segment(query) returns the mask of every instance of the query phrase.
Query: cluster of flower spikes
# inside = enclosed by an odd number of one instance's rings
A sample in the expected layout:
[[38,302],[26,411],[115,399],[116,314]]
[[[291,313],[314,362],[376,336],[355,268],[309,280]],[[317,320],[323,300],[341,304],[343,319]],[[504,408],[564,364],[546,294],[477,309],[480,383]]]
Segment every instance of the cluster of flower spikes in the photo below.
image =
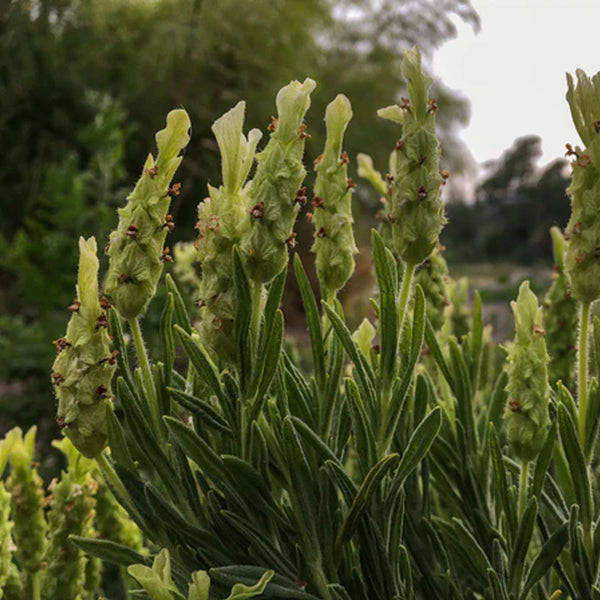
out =
[[339,95],[327,106],[325,116],[327,135],[324,151],[317,161],[316,168],[317,175],[312,203],[314,212],[312,217],[315,233],[315,240],[311,250],[316,254],[317,275],[323,290],[333,293],[342,288],[351,277],[355,267],[354,256],[358,251],[355,244],[352,223],[351,203],[354,184],[348,177],[347,172],[348,156],[342,149],[343,137],[348,123],[353,116],[349,100],[343,95]]
[[236,310],[235,292],[233,278],[232,251],[249,232],[251,217],[247,208],[250,202],[248,194],[251,183],[246,181],[254,159],[256,147],[263,134],[257,129],[250,130],[247,139],[243,133],[245,102],[239,102],[235,107],[226,113],[213,124],[212,129],[220,149],[223,183],[219,188],[208,185],[209,197],[199,204],[197,228],[199,232],[195,245],[197,252],[196,258],[202,263],[202,274],[198,292],[201,314],[199,333],[202,342],[208,347],[215,349],[223,359],[234,359],[235,349],[233,331],[233,321]]
[[508,369],[509,379],[507,387],[509,402],[506,413],[508,441],[516,456],[524,461],[532,460],[537,456],[545,440],[548,421],[548,404],[550,392],[547,367],[549,360],[545,340],[545,332],[542,326],[543,320],[543,308],[539,305],[536,297],[529,287],[529,281],[521,283],[517,301],[511,303],[515,318],[516,334],[508,356]]
[[560,380],[569,389],[573,380],[576,353],[578,314],[578,308],[577,301],[572,297],[569,282],[564,270],[564,258],[566,242],[559,227],[552,227],[550,231],[553,243],[554,259],[554,268],[552,274],[552,284],[544,299],[544,327],[546,331],[546,342],[551,359],[548,368],[549,378],[551,385]]
[[109,267],[105,284],[105,290],[122,316],[133,320],[145,311],[154,294],[163,269],[163,263],[172,261],[169,248],[164,248],[167,232],[173,228],[173,221],[168,211],[172,196],[179,195],[180,185],[170,183],[182,160],[183,152],[190,139],[190,120],[185,110],[174,110],[167,115],[166,128],[155,134],[159,153],[156,159],[150,154],[145,162],[143,171],[133,191],[128,197],[126,206],[118,210],[119,220],[117,229],[110,234],[108,247]]
[[82,454],[90,458],[97,456],[105,446],[107,438],[106,404],[111,398],[111,382],[116,364],[116,355],[110,351],[110,339],[106,311],[111,307],[106,300],[98,301],[98,276],[99,264],[95,237],[87,240],[80,238],[79,243],[80,254],[77,290],[77,298],[69,308],[72,312],[65,337],[55,341],[58,354],[52,368],[52,381],[58,402],[57,422]]
[[577,83],[576,87],[571,76],[567,75],[568,89],[567,98],[578,134],[585,145],[585,149],[568,147],[567,155],[573,156],[572,166],[573,170],[572,182],[567,191],[571,201],[571,216],[565,233],[569,242],[565,254],[565,268],[571,283],[571,291],[574,298],[586,304],[595,300],[600,296],[600,72],[590,79],[582,70],[577,70]]
[[100,573],[95,571],[100,567],[98,560],[88,556],[75,545],[68,542],[69,536],[94,536],[93,522],[95,515],[95,494],[97,484],[91,474],[94,468],[94,461],[81,455],[69,439],[64,439],[53,442],[53,446],[61,451],[67,459],[68,469],[62,472],[60,481],[54,480],[50,487],[51,495],[48,500],[51,509],[48,515],[48,543],[45,556],[46,564],[42,576],[42,600],[53,600],[57,598],[81,598],[85,595],[87,586],[92,591],[99,585]]
[[317,84],[308,77],[303,83],[293,81],[278,92],[276,99],[278,115],[269,128],[271,132],[270,140],[264,150],[257,155],[257,169],[248,192],[248,211],[251,218],[250,230],[241,243],[242,254],[248,276],[256,283],[268,283],[284,269],[288,260],[288,248],[294,245],[293,227],[301,205],[306,202],[305,189],[301,188],[306,172],[302,162],[305,140],[308,136],[303,120],[310,105],[310,94]]
[[415,47],[405,53],[402,63],[402,72],[408,83],[409,99],[403,99],[401,104],[382,109],[377,113],[382,117],[402,124],[402,136],[395,147],[395,156],[391,162],[390,180],[391,184],[390,211],[388,218],[392,225],[392,245],[394,253],[409,265],[416,266],[428,258],[438,242],[439,234],[445,222],[444,208],[441,199],[441,187],[445,179],[439,169],[441,150],[435,131],[435,114],[437,110],[435,99],[429,99],[428,92],[432,82],[422,71],[420,51]]

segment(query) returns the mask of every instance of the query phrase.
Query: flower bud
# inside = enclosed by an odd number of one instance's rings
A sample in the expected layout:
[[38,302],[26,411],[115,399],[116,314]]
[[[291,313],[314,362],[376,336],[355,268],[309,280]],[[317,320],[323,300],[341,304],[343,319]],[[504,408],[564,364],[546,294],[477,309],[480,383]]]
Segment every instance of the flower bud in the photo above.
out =
[[158,153],[156,161],[150,153],[147,159],[141,176],[127,200],[126,206],[119,210],[119,227],[110,234],[108,250],[109,266],[105,288],[119,311],[126,319],[132,319],[144,313],[155,292],[163,268],[164,254],[163,248],[169,226],[166,219],[172,196],[179,193],[179,183],[169,187],[173,177],[182,160],[182,152],[189,142],[190,120],[185,110],[174,110],[167,115],[166,128],[156,134]]
[[553,281],[544,301],[544,326],[546,330],[546,338],[550,360],[548,367],[550,383],[555,383],[560,380],[568,389],[573,381],[574,368],[576,355],[578,312],[576,300],[572,297],[568,280],[564,271],[564,258],[566,242],[559,227],[552,227],[550,231],[552,237],[554,252],[554,260]]
[[394,252],[408,264],[417,265],[429,256],[438,242],[439,233],[445,223],[444,208],[440,196],[440,192],[443,179],[439,171],[440,145],[435,133],[435,114],[438,109],[434,99],[428,100],[428,93],[432,80],[424,75],[421,66],[421,57],[418,48],[414,47],[405,54],[402,64],[402,73],[407,80],[410,100],[404,98],[401,105],[388,107],[377,112],[380,116],[402,124],[402,136],[396,147],[391,175],[393,179],[390,212],[392,227]]
[[349,183],[347,172],[348,159],[346,154],[341,152],[344,133],[352,114],[350,102],[345,96],[340,94],[327,106],[325,118],[327,129],[327,137],[323,154],[316,167],[317,176],[315,185],[314,214],[312,221],[315,229],[315,239],[312,250],[316,255],[317,274],[322,288],[334,292],[343,287],[354,271],[354,254],[358,252],[354,241],[351,205],[353,188]]
[[575,88],[572,76],[567,74],[568,89],[567,97],[574,123],[585,148],[572,148],[569,144],[567,155],[573,156],[572,166],[573,170],[572,182],[567,191],[571,201],[571,217],[566,230],[569,240],[565,256],[565,269],[570,280],[573,297],[583,302],[591,302],[600,296],[600,73],[590,78],[581,70],[577,70],[577,84]]
[[116,365],[111,353],[106,314],[98,299],[98,274],[99,264],[95,237],[87,240],[79,239],[80,258],[77,291],[78,297],[71,307],[72,313],[65,337],[57,341],[56,345],[59,352],[53,366],[52,380],[58,402],[57,421],[80,452],[90,458],[95,456],[104,448],[107,438],[107,428],[105,402],[111,399],[111,381]]
[[525,281],[521,284],[517,301],[511,303],[515,318],[516,335],[508,356],[508,368],[509,380],[507,388],[509,395],[509,405],[506,412],[508,440],[516,456],[525,461],[534,459],[540,451],[545,439],[548,416],[549,387],[547,369],[548,359],[544,336],[542,307],[538,307],[537,297],[529,288],[529,282]]
[[199,233],[196,243],[197,257],[202,265],[202,275],[198,292],[202,308],[199,332],[203,343],[214,350],[226,361],[235,357],[235,346],[233,332],[233,320],[236,312],[233,276],[232,249],[249,233],[251,217],[248,210],[250,184],[244,185],[253,162],[257,144],[263,135],[256,128],[250,131],[247,140],[243,133],[245,102],[240,102],[221,117],[212,126],[221,154],[223,184],[218,189],[209,185],[209,197],[198,206],[198,225]]
[[292,236],[292,230],[300,205],[298,194],[306,172],[302,162],[306,135],[303,118],[310,105],[310,94],[317,84],[308,77],[303,83],[293,81],[279,91],[276,100],[278,114],[269,143],[257,157],[258,164],[256,173],[249,190],[249,200],[247,210],[251,217],[250,230],[244,237],[241,247],[248,276],[256,282],[265,283],[270,281],[285,268],[288,260],[288,241]]

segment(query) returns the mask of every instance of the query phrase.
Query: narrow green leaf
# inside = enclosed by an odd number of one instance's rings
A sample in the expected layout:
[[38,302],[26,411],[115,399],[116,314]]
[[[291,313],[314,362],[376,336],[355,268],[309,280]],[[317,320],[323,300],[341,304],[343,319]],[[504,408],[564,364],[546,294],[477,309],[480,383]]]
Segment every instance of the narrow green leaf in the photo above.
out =
[[174,302],[174,309],[175,321],[187,334],[191,334],[192,330],[192,327],[184,300],[171,275],[167,273],[165,277],[165,280],[168,292],[172,294]]
[[[253,585],[265,572],[264,568],[256,566],[241,566],[230,566],[214,568],[210,569],[209,573],[212,579],[217,582],[226,586],[232,586],[238,583],[243,583],[249,585]],[[267,598],[273,598],[297,600],[320,600],[319,598],[301,590],[294,581],[283,576],[276,574],[267,585],[262,594]]]
[[371,498],[377,489],[379,484],[382,479],[388,472],[392,468],[399,462],[399,454],[391,454],[380,459],[378,463],[374,465],[365,478],[358,491],[351,507],[342,524],[335,543],[333,554],[335,563],[338,564],[341,560],[344,545],[351,539],[355,532],[360,520],[368,505]]
[[254,585],[247,585],[240,583],[235,584],[232,589],[231,593],[226,600],[245,600],[259,595],[263,593],[267,585],[273,577],[275,573],[273,570],[268,570],[263,575]]
[[234,284],[236,295],[236,310],[234,324],[235,338],[242,391],[246,390],[249,383],[252,371],[252,363],[251,334],[250,329],[252,310],[257,308],[252,306],[252,300],[250,290],[250,285],[244,269],[240,255],[236,247],[233,248],[233,266]]
[[189,358],[197,373],[212,392],[216,395],[220,402],[223,400],[223,392],[221,387],[218,369],[202,345],[198,343],[177,324],[174,328],[180,339]]
[[436,406],[423,420],[414,431],[403,453],[396,471],[394,475],[394,486],[402,484],[418,465],[429,450],[440,429],[442,421],[442,413],[440,408]]
[[489,430],[488,439],[490,450],[490,454],[494,471],[496,489],[499,496],[502,507],[507,520],[507,533],[510,541],[516,536],[517,525],[517,520],[515,506],[511,500],[508,491],[508,480],[499,442],[493,423],[489,423]]
[[346,379],[345,383],[347,404],[352,423],[352,429],[355,447],[364,477],[377,461],[377,455],[375,439],[373,432],[373,426],[370,421],[361,398],[360,393],[355,383],[352,379]]
[[387,255],[392,255],[385,246],[381,236],[376,231],[372,229],[372,242],[375,271],[379,288],[379,303],[380,309],[379,320],[380,324],[379,328],[381,341],[380,359],[382,382],[384,388],[390,385],[395,376],[398,341],[398,318],[396,302],[397,275],[396,270],[391,268]]
[[167,389],[175,401],[188,410],[189,410],[204,424],[218,431],[229,434],[232,434],[232,428],[225,418],[207,401],[187,393],[171,388]]
[[325,369],[324,346],[321,328],[321,320],[319,314],[318,307],[309,281],[299,256],[296,252],[294,256],[294,269],[300,292],[305,312],[311,345],[315,376],[319,386],[325,385]]
[[553,421],[547,435],[541,451],[536,461],[531,492],[531,495],[540,499],[543,488],[545,478],[553,455],[557,429],[557,422]]
[[162,348],[162,361],[165,366],[165,384],[170,386],[170,379],[175,357],[175,344],[173,332],[174,299],[173,294],[169,291],[163,312],[161,316],[160,327],[160,333]]
[[481,299],[479,292],[476,290],[474,293],[474,300],[472,312],[472,328],[469,337],[469,368],[471,383],[473,390],[477,388],[483,343],[483,325]]
[[600,387],[597,378],[593,377],[590,382],[588,392],[588,407],[586,423],[586,437],[585,450],[586,462],[589,463],[593,455],[598,435],[598,431],[600,427]]
[[454,389],[455,385],[450,369],[444,357],[436,338],[436,333],[428,319],[425,326],[425,340],[431,354],[445,379],[452,389]]
[[131,369],[128,357],[127,347],[125,343],[121,318],[116,308],[112,307],[108,312],[109,324],[109,331],[111,335],[113,347],[117,353],[116,356],[119,373],[125,380],[131,389],[135,388]]
[[508,569],[511,593],[517,596],[521,587],[523,570],[534,530],[535,522],[537,515],[537,498],[531,497],[521,518],[510,557],[509,570]]
[[133,472],[135,472],[136,468],[127,445],[122,427],[117,418],[111,405],[107,402],[106,406],[108,430],[108,439],[111,452],[111,456],[114,461]]
[[509,600],[507,596],[501,586],[500,581],[498,576],[493,569],[488,569],[487,571],[489,583],[492,590],[493,600]]
[[575,498],[580,508],[582,521],[585,527],[591,526],[593,511],[592,497],[590,481],[588,477],[587,468],[583,451],[581,447],[575,426],[571,417],[565,406],[561,403],[558,407],[558,418],[560,435],[568,464],[574,488]]
[[250,414],[250,420],[256,419],[262,408],[265,395],[268,391],[278,368],[281,353],[284,331],[284,322],[282,310],[277,310],[276,314],[263,349],[262,349],[257,361],[256,370],[257,377],[256,378],[257,385],[256,398]]
[[331,306],[323,301],[323,307],[348,356],[353,363],[357,373],[363,399],[368,400],[368,410],[376,406],[376,401],[374,381],[374,375],[366,360],[352,339],[350,332],[346,325],[333,309]]
[[173,467],[159,445],[144,414],[139,408],[134,398],[123,379],[120,376],[117,380],[117,391],[127,422],[129,431],[142,452],[144,457],[155,470],[173,501],[180,501],[183,494],[178,481],[174,475]]
[[569,540],[568,525],[566,521],[556,529],[544,544],[539,553],[533,561],[527,573],[520,597],[520,600],[525,600],[530,591],[549,571],[552,567],[553,563],[558,560],[559,555]]
[[127,546],[108,540],[71,535],[70,534],[69,539],[87,554],[99,558],[104,562],[126,567],[133,564],[140,564],[151,565],[151,560],[132,549]]

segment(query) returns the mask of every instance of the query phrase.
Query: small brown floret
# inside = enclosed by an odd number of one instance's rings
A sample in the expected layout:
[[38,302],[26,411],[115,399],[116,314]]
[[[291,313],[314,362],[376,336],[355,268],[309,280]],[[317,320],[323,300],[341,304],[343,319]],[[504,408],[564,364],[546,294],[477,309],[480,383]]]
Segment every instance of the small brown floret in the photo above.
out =
[[109,324],[107,317],[105,313],[100,313],[102,314],[98,316],[96,320],[96,329],[103,328],[108,328]]
[[102,297],[100,300],[100,306],[105,310],[109,310],[111,307],[112,309],[112,304],[110,302],[106,297],[107,296],[102,296]]
[[65,381],[65,379],[63,375],[59,373],[55,372],[54,371],[51,375],[52,384],[58,387],[59,386]]
[[271,115],[271,120],[268,126],[267,125],[267,129],[269,132],[273,132],[276,128],[277,124],[278,121],[276,117],[272,116]]
[[59,353],[67,347],[72,345],[64,338],[66,337],[62,337],[55,340],[52,342],[56,348],[56,352]]
[[322,238],[326,237],[326,232],[324,227],[321,227],[317,233],[316,232],[317,237]]
[[508,404],[509,404],[509,407],[512,412],[520,412],[521,410],[521,403],[516,400],[510,400]]
[[101,398],[105,399],[108,395],[108,391],[106,387],[104,385],[100,385],[95,391],[96,395]]
[[153,167],[146,169],[146,173],[152,178],[153,178],[157,175],[158,171],[158,167],[159,166],[155,165]]
[[355,184],[350,176],[347,180],[346,190],[356,188],[356,182]]
[[311,137],[310,134],[306,133],[307,125],[303,123],[299,126],[298,133],[300,139],[306,139]]
[[163,228],[165,227],[169,229],[169,231],[173,231],[175,229],[175,225],[172,214],[167,214],[165,218],[165,221],[162,226]]
[[401,96],[401,101],[398,106],[403,110],[410,110],[410,101],[408,98],[402,97]]
[[255,205],[254,205],[250,211],[250,215],[254,218],[257,219],[261,219],[264,215],[264,202],[261,201]]
[[130,237],[135,238],[137,237],[139,233],[139,228],[134,224],[130,224],[132,225],[129,225],[125,232],[126,235]]
[[285,242],[288,248],[292,249],[295,247],[296,243],[296,233],[292,232]]
[[324,200],[320,197],[315,195],[311,201],[311,205],[315,208],[323,208],[324,206]]
[[421,201],[427,198],[428,195],[426,190],[424,186],[420,186],[417,193],[418,193],[418,199]]
[[349,159],[348,155],[346,151],[343,151],[341,154],[341,159],[340,157],[341,164],[349,164]]
[[72,303],[68,308],[69,311],[74,312],[79,312],[81,306],[81,302],[77,299],[74,299]]
[[171,256],[171,252],[169,247],[165,247],[162,253],[160,258],[162,262],[167,262],[172,263],[173,261],[173,257]]
[[307,201],[306,191],[306,187],[302,187],[297,190],[294,201],[294,203],[302,205],[305,205]]
[[170,186],[166,194],[172,197],[176,197],[180,195],[181,189],[182,188],[181,183],[175,183],[171,186]]
[[63,429],[67,424],[64,416],[58,416],[56,420],[57,424],[58,424],[59,428]]

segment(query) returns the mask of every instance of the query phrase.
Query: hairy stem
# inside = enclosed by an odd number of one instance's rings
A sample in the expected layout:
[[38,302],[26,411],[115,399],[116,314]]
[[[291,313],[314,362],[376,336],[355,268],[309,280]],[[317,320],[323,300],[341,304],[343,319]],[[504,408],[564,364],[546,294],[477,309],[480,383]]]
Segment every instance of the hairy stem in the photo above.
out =
[[588,381],[588,339],[589,317],[591,302],[582,302],[581,305],[578,350],[578,392],[579,414],[579,432],[580,440],[585,453],[586,439],[586,427],[588,407],[587,389]]
[[528,479],[529,461],[523,460],[522,462],[521,469],[519,487],[519,491],[518,512],[519,516],[522,516],[525,510],[527,504],[528,490]]

